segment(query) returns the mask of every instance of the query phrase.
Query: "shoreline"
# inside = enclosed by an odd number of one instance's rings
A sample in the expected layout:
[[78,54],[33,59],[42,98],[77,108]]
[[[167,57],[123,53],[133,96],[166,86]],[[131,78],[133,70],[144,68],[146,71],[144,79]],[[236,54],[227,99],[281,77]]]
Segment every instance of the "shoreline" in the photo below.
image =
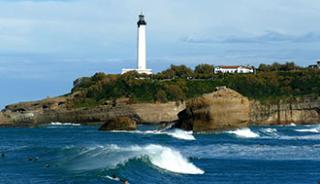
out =
[[[186,109],[190,101],[204,97],[209,94],[204,94],[203,96],[192,99],[182,103],[173,102],[163,103],[143,103],[129,104],[125,102],[119,102],[115,105],[104,105],[88,108],[69,108],[60,105],[67,100],[61,97],[48,99],[32,102],[28,102],[9,105],[0,113],[0,127],[30,127],[53,122],[69,123],[67,122],[86,124],[101,124],[113,118],[120,117],[127,117],[135,119],[138,124],[163,124],[171,122],[177,122],[179,119],[179,113]],[[247,106],[238,106],[237,103],[247,98],[232,90],[231,97],[225,96],[221,98],[218,104],[214,105],[213,112],[216,113],[217,109],[221,110],[215,115],[227,121],[231,121],[230,117],[230,113],[237,113],[234,115],[238,116],[237,112],[241,112],[246,116],[244,120],[248,122],[240,126],[239,127],[271,125],[287,125],[291,123],[300,124],[315,124],[320,122],[320,99],[315,100],[308,97],[304,98],[298,98],[289,102],[283,100],[276,103],[263,103],[253,100],[248,100]],[[218,127],[218,130],[229,130],[238,126],[235,124],[231,126],[229,122],[226,126]],[[223,95],[228,95],[229,89],[223,88],[211,93],[214,94],[218,91]],[[229,111],[232,106],[236,107],[235,112]],[[42,108],[48,103],[52,104],[46,109]],[[229,100],[231,99],[235,100],[233,105]],[[210,131],[206,126],[204,131]],[[234,96],[234,93],[239,96]]]

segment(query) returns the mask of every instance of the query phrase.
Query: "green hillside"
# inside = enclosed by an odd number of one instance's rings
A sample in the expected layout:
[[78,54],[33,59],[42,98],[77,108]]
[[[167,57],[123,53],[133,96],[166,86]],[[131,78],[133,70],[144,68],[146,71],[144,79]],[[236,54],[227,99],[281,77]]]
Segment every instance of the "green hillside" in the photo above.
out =
[[103,104],[107,101],[111,101],[122,97],[130,99],[131,103],[148,102],[156,102],[181,101],[207,93],[214,91],[217,86],[226,86],[235,90],[252,99],[265,100],[274,100],[309,95],[320,95],[320,69],[310,69],[297,66],[293,63],[280,64],[276,63],[271,65],[261,64],[255,74],[214,74],[214,66],[205,64],[198,65],[194,70],[183,65],[177,66],[173,65],[168,69],[153,75],[142,75],[135,72],[131,72],[121,75],[98,73],[91,77],[85,77],[77,80],[72,91],[73,96],[71,104],[78,107],[93,106]]

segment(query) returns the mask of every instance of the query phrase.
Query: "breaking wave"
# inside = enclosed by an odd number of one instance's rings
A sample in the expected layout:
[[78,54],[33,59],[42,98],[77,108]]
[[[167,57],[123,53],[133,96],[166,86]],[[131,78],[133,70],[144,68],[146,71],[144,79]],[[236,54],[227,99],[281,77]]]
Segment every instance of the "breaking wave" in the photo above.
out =
[[191,131],[185,131],[178,129],[174,129],[176,130],[172,130],[164,133],[167,134],[173,137],[184,140],[196,140],[194,136],[193,137],[193,132]]
[[267,133],[276,133],[277,131],[277,129],[273,128],[264,128],[260,131]]
[[310,125],[309,128],[301,129],[295,129],[296,132],[300,132],[315,133],[320,133],[320,125]]
[[239,129],[231,131],[227,131],[227,133],[236,135],[236,136],[244,138],[256,138],[260,136],[259,134],[254,132],[249,128],[241,128],[243,129]]
[[158,130],[154,130],[142,132],[140,133],[149,134],[157,134],[168,135],[175,138],[183,140],[196,140],[194,136],[193,137],[193,132],[191,131],[186,131],[178,129],[173,129],[171,130],[164,130],[166,131]]
[[294,123],[291,123],[284,126],[290,127],[294,127],[298,126]]
[[138,130],[134,131],[111,131],[114,132],[119,132],[132,133],[145,134],[162,135],[167,135],[172,137],[175,138],[182,140],[195,140],[197,139],[193,136],[193,132],[191,131],[186,131],[178,129],[172,129],[168,130],[152,130],[142,131]]
[[[167,147],[159,145],[150,144],[145,146],[136,146],[120,147],[116,145],[98,146],[91,148],[87,148],[83,150],[77,155],[68,162],[66,164],[70,166],[72,170],[83,170],[106,169],[112,169],[120,165],[123,165],[133,159],[138,159],[150,163],[154,166],[161,169],[175,173],[186,174],[202,174],[205,172],[198,168],[192,163],[187,160],[180,152],[174,149]],[[72,149],[71,147],[66,149]]]
[[303,132],[316,133],[320,133],[320,129],[316,128],[311,128],[309,129],[296,129],[295,131],[299,132]]
[[51,122],[50,125],[57,126],[81,126],[81,124],[75,123],[67,123],[55,122]]
[[263,129],[259,129],[259,133],[260,132],[262,136],[259,137],[264,138],[266,139],[267,138],[278,138],[282,136],[278,134],[278,130],[275,128],[261,128]]

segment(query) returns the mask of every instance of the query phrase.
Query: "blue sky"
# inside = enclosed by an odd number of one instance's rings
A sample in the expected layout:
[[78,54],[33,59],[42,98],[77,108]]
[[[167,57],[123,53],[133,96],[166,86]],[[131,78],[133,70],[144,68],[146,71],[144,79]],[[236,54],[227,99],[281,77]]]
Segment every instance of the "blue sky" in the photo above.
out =
[[148,66],[158,72],[172,64],[185,64],[192,67],[200,63],[208,63],[216,65],[225,64],[244,64],[257,65],[263,63],[294,61],[301,65],[310,65],[320,58],[320,1],[316,0],[205,0],[94,0],[0,0],[0,107],[10,103],[44,98],[69,92],[72,86],[72,81],[81,76],[90,76],[99,71],[110,73],[119,73],[122,68],[135,67],[136,49],[136,29],[137,15],[143,10],[148,24]]

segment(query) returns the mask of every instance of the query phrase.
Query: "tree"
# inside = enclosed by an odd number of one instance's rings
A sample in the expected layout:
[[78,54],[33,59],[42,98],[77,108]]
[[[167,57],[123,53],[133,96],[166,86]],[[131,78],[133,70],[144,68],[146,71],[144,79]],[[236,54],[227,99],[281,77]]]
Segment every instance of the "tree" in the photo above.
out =
[[290,71],[299,69],[301,67],[299,67],[293,62],[286,62],[283,66],[282,64],[281,71]]
[[213,74],[214,70],[214,66],[209,64],[200,64],[196,66],[195,69],[194,73],[197,74]]
[[200,64],[196,66],[195,69],[194,74],[196,79],[197,78],[204,79],[208,79],[212,77],[214,73],[214,66],[209,64]]
[[271,66],[266,64],[260,64],[258,68],[259,71],[263,72],[267,72],[271,70]]
[[264,64],[260,64],[258,69],[260,69],[258,70],[263,72],[276,71],[291,71],[295,70],[302,69],[302,67],[300,67],[293,62],[286,62],[285,64],[281,64],[276,62],[271,65]]
[[162,102],[167,102],[168,101],[166,92],[164,90],[160,89],[158,90],[157,90],[155,98],[156,98],[156,101],[160,102],[164,103]]
[[139,78],[140,74],[136,71],[130,71],[128,72],[127,72],[121,75],[121,78],[125,80],[135,79]]
[[165,86],[166,88],[168,100],[172,100],[175,101],[180,100],[184,100],[186,97],[186,95],[184,91],[177,85],[171,84],[167,84],[169,85]]
[[282,67],[280,63],[276,62],[274,62],[271,66],[271,71],[279,71],[281,68]]
[[191,69],[184,65],[171,65],[170,68],[162,72],[163,76],[170,79],[177,77],[178,78],[186,78],[191,77],[193,76],[193,72],[192,69]]
[[100,72],[96,73],[93,77],[92,75],[92,78],[93,81],[97,81],[101,80],[106,77],[106,74],[102,72]]

